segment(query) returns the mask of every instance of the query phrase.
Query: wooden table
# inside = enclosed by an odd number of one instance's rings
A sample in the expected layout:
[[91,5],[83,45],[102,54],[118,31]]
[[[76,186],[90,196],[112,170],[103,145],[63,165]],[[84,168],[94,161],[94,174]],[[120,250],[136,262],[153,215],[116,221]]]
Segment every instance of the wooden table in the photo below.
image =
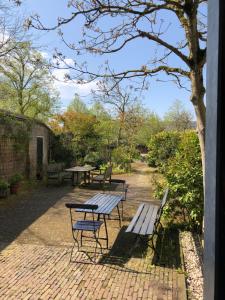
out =
[[[90,183],[90,172],[95,169],[95,167],[89,166],[77,166],[75,167],[70,168],[64,170],[67,172],[72,172],[72,185],[78,184],[79,178],[79,173],[84,173],[84,182],[86,185],[87,181],[87,177],[88,179],[88,183]],[[76,175],[76,182],[74,181],[75,177],[75,173]]]
[[[106,240],[107,246],[108,249],[108,233],[106,221],[106,216],[110,216],[114,208],[117,208],[119,222],[120,228],[121,226],[121,218],[119,208],[119,204],[123,199],[123,195],[116,195],[104,193],[99,193],[94,196],[85,202],[85,204],[93,204],[98,205],[98,208],[93,213],[98,215],[98,219],[99,221],[101,214],[103,217],[104,222],[106,237],[104,238],[99,238]],[[85,219],[87,213],[92,213],[92,210],[84,209],[76,209],[77,212],[84,212],[85,214]]]

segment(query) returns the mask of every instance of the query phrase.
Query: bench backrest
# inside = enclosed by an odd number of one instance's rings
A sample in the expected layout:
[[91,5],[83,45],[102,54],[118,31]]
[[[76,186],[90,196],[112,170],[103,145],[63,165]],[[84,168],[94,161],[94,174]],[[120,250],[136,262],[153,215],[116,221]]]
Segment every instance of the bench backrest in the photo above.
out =
[[59,172],[63,170],[64,164],[62,163],[51,163],[53,164],[49,164],[47,168],[47,172]]
[[106,179],[111,178],[112,172],[112,166],[108,166],[105,171],[104,175],[104,179]]
[[163,208],[164,207],[166,203],[169,190],[168,187],[165,191],[163,198],[161,202],[160,207]]
[[168,196],[169,189],[167,188],[165,191],[164,195],[159,208],[157,216],[157,220],[155,221],[159,222],[163,211],[163,209],[166,204]]

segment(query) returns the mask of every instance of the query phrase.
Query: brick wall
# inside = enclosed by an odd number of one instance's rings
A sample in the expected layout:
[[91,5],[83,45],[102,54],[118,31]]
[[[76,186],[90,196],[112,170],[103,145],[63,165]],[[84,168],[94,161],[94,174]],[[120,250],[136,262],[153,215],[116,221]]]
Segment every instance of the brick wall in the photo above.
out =
[[25,175],[26,165],[26,155],[24,151],[15,147],[15,143],[12,139],[5,137],[0,137],[0,177],[7,179],[11,176],[16,173],[19,173]]
[[31,137],[29,143],[29,157],[27,152],[24,147],[16,147],[13,139],[8,137],[4,129],[1,124],[0,133],[0,178],[9,179],[13,174],[19,173],[24,175],[29,174],[29,178],[35,178],[37,169],[37,137],[43,137],[43,169],[45,172],[48,162],[49,140],[50,132],[45,126],[37,123],[38,124],[33,125],[31,132]]

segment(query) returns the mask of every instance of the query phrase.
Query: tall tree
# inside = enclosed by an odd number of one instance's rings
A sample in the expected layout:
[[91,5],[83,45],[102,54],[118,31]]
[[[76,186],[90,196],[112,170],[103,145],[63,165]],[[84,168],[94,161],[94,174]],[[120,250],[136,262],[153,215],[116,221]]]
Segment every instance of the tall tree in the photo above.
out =
[[[197,121],[197,127],[201,150],[202,164],[204,173],[205,153],[205,112],[206,110],[204,102],[205,89],[203,78],[203,71],[206,60],[206,24],[205,5],[208,0],[153,0],[149,1],[143,0],[98,0],[78,1],[70,0],[68,3],[68,8],[72,14],[68,17],[59,17],[56,25],[50,28],[42,24],[39,16],[35,16],[27,20],[27,26],[32,26],[38,29],[45,30],[50,29],[54,30],[60,28],[60,36],[69,48],[80,54],[84,51],[96,54],[109,54],[119,52],[129,44],[138,39],[143,39],[150,42],[150,47],[155,44],[157,46],[156,57],[150,57],[148,62],[138,68],[136,67],[117,72],[113,72],[111,68],[105,69],[101,72],[96,73],[89,69],[87,64],[79,64],[76,60],[73,69],[77,74],[76,78],[85,83],[84,75],[87,74],[90,80],[95,80],[96,78],[112,76],[118,81],[133,78],[140,78],[144,79],[163,72],[177,82],[180,87],[183,87],[183,79],[190,81],[191,92],[190,93],[190,100],[194,107]],[[63,26],[78,19],[80,20],[81,15],[84,21],[83,38],[79,41],[73,42],[66,40],[63,34]],[[182,29],[182,34],[175,35],[173,30],[172,34],[174,41],[169,41],[168,36],[169,29],[174,30],[174,27]],[[59,52],[57,54],[59,60],[63,60],[63,54]],[[176,59],[171,60],[172,57]]]
[[21,114],[36,118],[45,118],[57,108],[58,102],[57,94],[53,88],[51,78],[49,74],[48,69],[39,51],[34,50],[30,42],[22,42],[17,44],[17,47],[11,52],[0,59],[0,92],[2,95],[0,102],[0,106]]
[[169,109],[169,110],[164,116],[164,123],[167,130],[174,130],[183,131],[187,129],[190,129],[194,127],[194,123],[192,115],[182,104],[179,100],[176,100],[173,104]]
[[106,120],[111,119],[111,117],[109,113],[108,113],[106,109],[100,101],[94,101],[92,105],[89,110],[90,113],[94,115],[99,119],[102,120]]
[[141,146],[147,146],[152,136],[164,130],[165,129],[164,126],[163,122],[160,118],[156,113],[147,111],[142,117],[143,122],[142,120],[141,126],[139,126],[135,137],[136,143]]
[[112,109],[112,113],[116,114],[119,121],[118,134],[117,144],[119,145],[121,141],[123,130],[124,130],[127,116],[127,112],[132,108],[134,104],[138,101],[136,96],[134,96],[132,92],[132,88],[128,86],[124,87],[113,78],[107,78],[107,80],[98,82],[98,91],[93,93],[96,99],[97,99],[103,104],[110,107]]
[[59,135],[61,134],[65,134],[70,136],[70,142],[74,151],[74,155],[78,158],[84,158],[90,151],[94,151],[98,144],[99,135],[96,129],[97,124],[98,126],[98,121],[95,116],[74,111],[70,110],[65,112],[62,114],[56,115],[49,121],[49,125],[55,133]]
[[0,0],[0,57],[3,57],[9,53],[14,49],[17,47],[17,42],[22,40],[24,38],[25,32],[23,26],[23,22],[21,18],[16,15],[15,6],[19,6],[22,2],[17,0],[12,1],[8,1]]
[[78,94],[76,94],[75,93],[74,98],[70,103],[68,107],[68,110],[70,110],[80,113],[88,113],[88,109],[86,105],[80,98]]

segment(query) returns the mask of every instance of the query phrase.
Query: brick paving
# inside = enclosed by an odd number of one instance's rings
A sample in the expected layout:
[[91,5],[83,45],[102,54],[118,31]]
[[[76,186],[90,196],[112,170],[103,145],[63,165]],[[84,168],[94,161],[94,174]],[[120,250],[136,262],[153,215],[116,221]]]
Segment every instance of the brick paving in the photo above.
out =
[[137,207],[139,202],[149,201],[151,193],[149,182],[149,172],[137,172],[126,177],[131,185],[125,209],[125,219],[121,230],[118,225],[118,221],[109,220],[110,250],[98,256],[98,265],[91,264],[84,253],[73,252],[72,262],[69,262],[72,243],[70,232],[68,214],[63,204],[69,200],[74,200],[82,202],[90,196],[96,193],[96,190],[78,189],[73,189],[69,186],[48,188],[40,187],[33,192],[14,199],[7,205],[0,205],[1,232],[0,237],[0,299],[79,299],[150,299],[165,300],[176,299],[181,300],[185,299],[185,292],[184,275],[181,271],[181,263],[179,253],[179,241],[176,233],[164,233],[160,248],[160,260],[157,260],[148,247],[139,242],[135,242],[133,235],[124,234],[124,229]]

